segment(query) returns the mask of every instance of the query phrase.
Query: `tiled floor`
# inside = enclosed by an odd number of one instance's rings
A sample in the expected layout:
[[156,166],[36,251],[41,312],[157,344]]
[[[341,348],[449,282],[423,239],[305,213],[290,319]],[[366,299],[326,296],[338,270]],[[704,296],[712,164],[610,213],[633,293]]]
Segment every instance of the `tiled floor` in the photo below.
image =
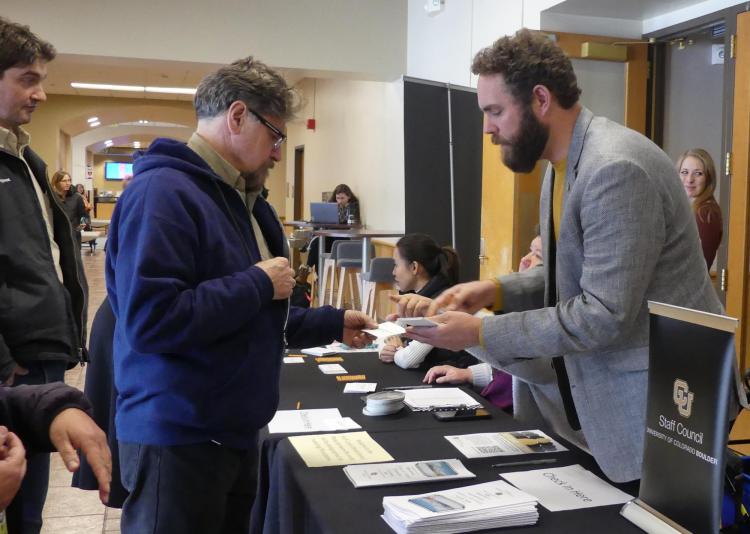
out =
[[[97,491],[85,491],[71,487],[72,474],[67,471],[58,454],[52,454],[49,491],[43,514],[44,525],[41,534],[86,534],[119,533],[120,510],[105,507],[100,503]],[[89,327],[95,313],[106,294],[104,279],[104,262],[105,254],[98,246],[96,254],[90,255],[87,247],[82,255],[89,285],[90,300],[88,313]],[[69,385],[83,389],[86,369],[79,366],[67,372],[65,379]]]

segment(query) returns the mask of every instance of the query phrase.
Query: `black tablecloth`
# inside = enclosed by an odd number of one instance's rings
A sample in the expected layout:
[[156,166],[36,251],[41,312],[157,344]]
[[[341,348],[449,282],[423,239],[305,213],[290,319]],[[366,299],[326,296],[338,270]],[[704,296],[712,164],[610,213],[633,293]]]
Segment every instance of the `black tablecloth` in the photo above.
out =
[[[392,531],[380,517],[383,496],[415,494],[497,480],[499,473],[527,468],[494,469],[489,466],[507,458],[467,459],[445,439],[445,435],[518,430],[524,429],[504,413],[483,402],[493,414],[493,419],[455,422],[439,422],[429,413],[415,413],[406,408],[397,414],[383,417],[362,416],[360,395],[342,394],[344,384],[336,381],[334,375],[322,375],[312,357],[304,364],[285,364],[282,374],[282,398],[279,409],[294,409],[298,400],[304,409],[338,407],[343,416],[351,417],[398,461],[412,461],[430,459],[459,458],[478,478],[469,480],[355,489],[340,467],[308,468],[288,440],[282,435],[265,435],[261,445],[259,493],[253,515],[252,533],[314,534],[327,533],[387,534]],[[538,524],[530,527],[501,529],[487,532],[528,532],[583,533],[587,532],[636,533],[641,531],[619,515],[620,505],[582,510],[551,513],[539,505],[540,519]],[[378,382],[378,390],[385,386],[418,384],[423,374],[380,363],[374,354],[347,355],[341,364],[350,374],[366,374],[368,382]],[[592,457],[555,436],[569,451],[540,456],[559,459],[556,468],[577,463],[603,477]],[[637,495],[637,483],[616,486],[633,495]]]

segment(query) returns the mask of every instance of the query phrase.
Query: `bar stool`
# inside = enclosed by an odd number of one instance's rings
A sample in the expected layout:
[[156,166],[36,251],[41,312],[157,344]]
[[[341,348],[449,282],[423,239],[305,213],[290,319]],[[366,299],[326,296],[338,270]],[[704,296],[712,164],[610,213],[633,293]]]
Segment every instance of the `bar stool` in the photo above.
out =
[[[336,263],[338,252],[338,247],[344,241],[334,241],[332,245],[330,253],[319,252],[320,254],[324,254],[323,274],[316,273],[316,282],[322,284],[322,288],[323,302],[317,304],[320,306],[326,303],[329,304],[333,304],[333,295],[335,286],[336,274]],[[326,294],[330,287],[330,297],[327,298]],[[313,295],[317,294],[313,286]]]
[[363,299],[361,311],[373,318],[377,320],[376,313],[377,297],[379,290],[389,290],[393,288],[394,279],[393,272],[395,262],[393,258],[385,257],[378,257],[371,260],[369,271],[361,274],[363,287],[362,291]]
[[[339,271],[339,285],[336,308],[341,308],[344,298],[344,285],[346,280],[349,279],[349,289],[350,301],[354,310],[355,306],[355,294],[353,285],[351,279],[352,275],[356,274],[357,290],[356,294],[361,295],[361,282],[357,271],[362,271],[362,240],[343,241],[339,247],[336,265]],[[374,255],[374,245],[370,245],[370,255]]]

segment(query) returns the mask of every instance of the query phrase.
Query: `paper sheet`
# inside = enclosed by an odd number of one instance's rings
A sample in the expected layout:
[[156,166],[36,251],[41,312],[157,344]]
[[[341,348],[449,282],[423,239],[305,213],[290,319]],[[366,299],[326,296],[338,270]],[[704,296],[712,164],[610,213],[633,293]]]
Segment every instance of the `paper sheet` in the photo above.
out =
[[440,388],[410,389],[401,390],[405,395],[405,404],[415,411],[420,411],[431,410],[437,408],[458,407],[462,406],[466,408],[478,408],[483,406],[476,401],[470,395],[458,388]]
[[370,353],[377,350],[377,346],[373,344],[360,349],[352,348],[345,344],[338,342],[336,342],[325,346],[308,348],[306,348],[299,351],[303,354],[319,357],[322,356],[340,354]]
[[278,410],[268,425],[269,433],[298,433],[341,430],[356,428],[360,428],[359,425],[349,418],[342,418],[339,409],[328,409],[292,410]]
[[345,374],[348,372],[339,364],[320,364],[318,367],[322,373],[327,374]]
[[373,336],[377,339],[381,339],[393,336],[401,335],[405,333],[405,329],[394,322],[385,322],[378,325],[378,328],[374,329],[364,329],[363,332],[367,333]]
[[523,431],[496,433],[484,433],[444,436],[449,442],[468,458],[480,458],[498,456],[542,453],[566,451],[567,449],[539,430],[528,430]]
[[573,465],[564,467],[506,473],[499,475],[521,490],[536,497],[543,506],[552,512],[619,504],[630,501],[633,497],[616,488],[579,465]]
[[286,364],[291,364],[304,363],[305,361],[303,357],[297,357],[284,357],[282,361]]
[[375,392],[378,383],[357,382],[352,382],[346,384],[343,391],[345,393],[364,393]]
[[350,432],[341,434],[325,434],[289,437],[289,440],[305,462],[308,467],[321,467],[393,461],[393,457],[375,441],[371,437],[367,432]]

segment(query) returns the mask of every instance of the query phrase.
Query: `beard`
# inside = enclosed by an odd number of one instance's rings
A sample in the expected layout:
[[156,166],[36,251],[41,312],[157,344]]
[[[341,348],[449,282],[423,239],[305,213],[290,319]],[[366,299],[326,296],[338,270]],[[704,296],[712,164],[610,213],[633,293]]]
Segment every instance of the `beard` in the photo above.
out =
[[493,133],[492,142],[497,145],[501,145],[502,159],[504,164],[514,172],[525,173],[531,172],[541,157],[549,138],[549,128],[536,119],[531,110],[530,106],[526,106],[516,137],[506,142]]
[[241,174],[245,182],[246,190],[253,191],[261,191],[265,184],[271,168],[275,165],[272,162],[270,165],[266,165],[255,171]]

